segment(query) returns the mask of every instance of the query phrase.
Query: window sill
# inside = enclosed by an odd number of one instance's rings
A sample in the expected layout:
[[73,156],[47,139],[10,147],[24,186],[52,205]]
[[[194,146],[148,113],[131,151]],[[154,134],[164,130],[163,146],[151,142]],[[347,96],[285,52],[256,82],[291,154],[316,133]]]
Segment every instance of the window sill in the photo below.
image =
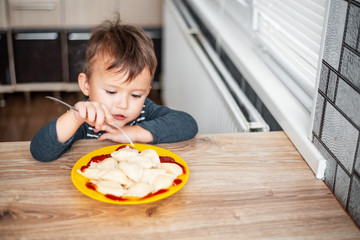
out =
[[326,165],[326,161],[312,143],[309,137],[311,130],[311,114],[284,85],[281,81],[266,64],[260,56],[256,52],[256,47],[252,41],[240,33],[234,36],[234,33],[230,34],[226,33],[227,28],[220,30],[225,32],[220,35],[224,36],[222,40],[223,47],[239,70],[272,114],[289,138],[293,143],[315,174],[317,178],[323,179]]

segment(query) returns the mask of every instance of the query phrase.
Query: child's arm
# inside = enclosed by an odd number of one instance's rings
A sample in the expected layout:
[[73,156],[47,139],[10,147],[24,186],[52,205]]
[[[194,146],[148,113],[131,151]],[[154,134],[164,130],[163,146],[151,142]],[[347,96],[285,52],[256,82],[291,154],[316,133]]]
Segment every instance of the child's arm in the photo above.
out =
[[55,160],[68,150],[76,140],[86,138],[87,131],[85,125],[82,123],[87,122],[99,131],[103,129],[105,118],[109,118],[105,121],[111,122],[112,117],[108,110],[98,103],[84,102],[80,102],[76,104],[77,111],[72,109],[68,111],[42,128],[36,133],[31,142],[30,149],[32,155],[36,160],[43,161],[50,161]]
[[46,125],[39,130],[35,135],[31,141],[30,147],[30,151],[33,157],[37,160],[46,162],[55,160],[68,150],[69,150],[73,143],[79,139],[84,138],[83,135],[85,135],[85,129],[79,128],[75,135],[66,142],[62,143],[58,141],[56,129],[56,124],[58,117]]
[[167,143],[183,141],[188,140],[192,138],[196,135],[198,131],[198,127],[196,122],[194,118],[190,115],[186,113],[181,111],[173,110],[164,106],[159,106],[154,104],[153,108],[157,110],[148,118],[149,120],[144,121],[138,124],[143,128],[151,132],[153,136],[153,141],[150,143]]

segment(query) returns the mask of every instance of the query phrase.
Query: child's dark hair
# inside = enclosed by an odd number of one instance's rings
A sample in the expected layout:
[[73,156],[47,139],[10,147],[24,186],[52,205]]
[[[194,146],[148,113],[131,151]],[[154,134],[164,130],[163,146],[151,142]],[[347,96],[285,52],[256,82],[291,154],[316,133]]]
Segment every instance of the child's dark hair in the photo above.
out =
[[145,31],[138,27],[121,23],[119,15],[117,13],[115,21],[106,21],[93,29],[92,34],[87,47],[84,73],[90,78],[92,73],[92,66],[95,60],[99,59],[99,57],[110,61],[107,66],[107,70],[114,70],[118,72],[123,72],[128,74],[127,80],[131,81],[133,79],[147,66],[152,77],[154,75],[157,65],[157,60],[154,51],[154,46],[152,41]]

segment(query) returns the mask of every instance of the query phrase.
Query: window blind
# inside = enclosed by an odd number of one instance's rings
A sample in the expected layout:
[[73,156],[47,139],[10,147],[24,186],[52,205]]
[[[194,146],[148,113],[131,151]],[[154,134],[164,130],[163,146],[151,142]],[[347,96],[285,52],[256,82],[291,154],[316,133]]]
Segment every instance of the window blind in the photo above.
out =
[[326,0],[253,0],[253,29],[262,47],[280,66],[285,71],[311,96],[312,96],[316,78],[322,38],[326,4]]

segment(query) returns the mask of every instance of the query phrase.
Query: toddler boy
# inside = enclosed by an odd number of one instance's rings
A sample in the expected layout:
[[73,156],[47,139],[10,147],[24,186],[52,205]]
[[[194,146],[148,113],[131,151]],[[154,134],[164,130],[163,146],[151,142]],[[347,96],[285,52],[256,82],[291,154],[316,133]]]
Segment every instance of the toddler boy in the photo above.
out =
[[187,113],[170,109],[164,106],[157,105],[147,98],[151,88],[151,83],[156,69],[157,63],[152,41],[143,30],[137,27],[121,23],[119,17],[115,22],[107,21],[97,27],[93,31],[87,47],[84,72],[79,74],[78,79],[79,86],[84,95],[88,97],[88,101],[81,101],[75,104],[76,111],[71,109],[39,130],[32,139],[30,149],[32,156],[38,161],[51,161],[56,159],[69,149],[75,141],[82,139],[97,138],[101,141],[107,139],[119,143],[128,143],[127,139],[120,130],[108,126],[115,125],[123,129],[133,142],[146,143],[165,143],[181,141],[191,139],[197,134],[198,129],[195,120]]

